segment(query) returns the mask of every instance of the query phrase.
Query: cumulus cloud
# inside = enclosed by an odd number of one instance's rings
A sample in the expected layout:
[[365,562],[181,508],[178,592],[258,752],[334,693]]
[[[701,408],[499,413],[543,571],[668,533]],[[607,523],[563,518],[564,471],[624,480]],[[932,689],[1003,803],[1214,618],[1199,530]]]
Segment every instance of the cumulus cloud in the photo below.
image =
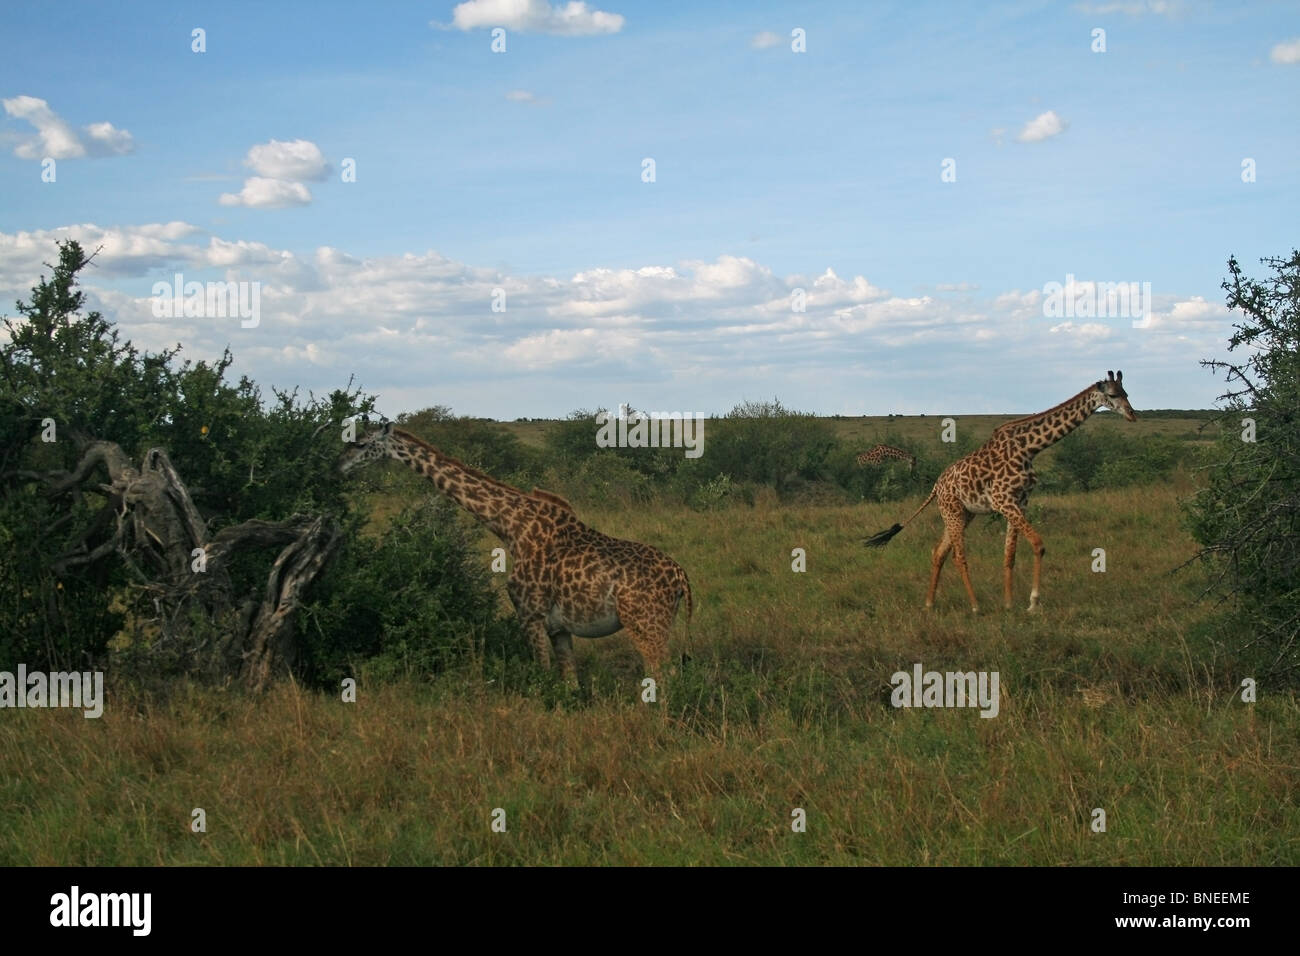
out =
[[[140,276],[149,271],[178,263],[195,261],[195,247],[178,242],[198,232],[197,227],[181,222],[124,227],[81,224],[41,230],[0,233],[0,285],[11,292],[26,294],[40,274],[49,272],[43,264],[54,259],[57,241],[76,239],[89,254],[98,250],[92,277]],[[6,295],[5,299],[12,302],[14,295]]]
[[251,208],[277,208],[306,205],[312,201],[311,191],[301,182],[289,182],[261,177],[251,177],[246,180],[240,193],[223,193],[219,198],[220,204],[228,206],[243,206]]
[[[1027,368],[1041,382],[1042,399],[1024,403],[1025,380],[1001,394],[994,372],[985,384],[967,392],[940,391],[942,402],[970,411],[1032,411],[1059,401],[1062,375],[1079,376],[1079,388],[1121,347],[1139,352],[1149,367],[1156,362],[1176,370],[1170,382],[1185,382],[1187,368],[1223,343],[1232,317],[1199,296],[1157,296],[1149,328],[1135,328],[1131,319],[1045,319],[1041,291],[894,296],[877,283],[833,268],[809,275],[779,275],[763,263],[741,255],[621,268],[596,267],[566,276],[508,273],[459,261],[433,251],[369,257],[326,245],[304,254],[241,238],[216,236],[183,222],[100,227],[91,223],[37,232],[0,235],[0,297],[11,301],[26,294],[51,260],[56,239],[77,238],[87,250],[103,249],[84,278],[90,308],[99,308],[139,347],[156,350],[182,342],[188,357],[215,357],[229,343],[234,349],[239,372],[266,384],[332,389],[355,373],[367,389],[382,393],[386,412],[438,403],[489,415],[560,414],[626,400],[648,407],[723,410],[750,394],[755,384],[806,407],[805,395],[827,395],[821,408],[855,413],[883,406],[893,410],[935,411],[934,388],[950,389],[952,368]],[[221,318],[158,319],[152,315],[152,284],[184,279],[259,282],[261,321],[255,330]],[[506,291],[506,311],[492,312],[496,289]],[[909,369],[907,377],[886,382],[888,368]],[[521,388],[543,398],[521,406]],[[796,287],[806,291],[800,312],[791,295]]]
[[240,193],[223,193],[218,200],[221,205],[254,208],[280,208],[306,205],[312,202],[312,193],[302,180],[322,181],[328,175],[329,167],[317,144],[306,140],[281,141],[273,139],[268,142],[251,146],[243,162],[258,175],[246,178]]
[[1160,310],[1150,310],[1143,320],[1144,328],[1157,331],[1181,334],[1204,332],[1226,328],[1231,320],[1231,315],[1223,306],[1209,302],[1200,296],[1193,296],[1187,299],[1173,301],[1168,308]]
[[258,176],[271,179],[290,181],[319,181],[325,179],[328,172],[328,166],[318,146],[314,143],[306,140],[282,141],[272,139],[268,143],[255,145],[249,149],[245,162]]
[[1300,63],[1300,38],[1290,40],[1276,44],[1271,50],[1270,57],[1274,63],[1289,65]]
[[1066,128],[1066,124],[1055,111],[1050,110],[1040,114],[1024,126],[1016,138],[1018,142],[1039,142],[1060,134]]
[[768,31],[763,31],[756,34],[751,41],[751,48],[759,50],[768,49],[778,45],[782,42],[782,37],[774,32]]
[[13,154],[22,159],[41,160],[45,158],[60,159],[122,155],[133,152],[134,142],[130,133],[116,128],[112,123],[105,121],[90,124],[82,128],[80,133],[52,110],[44,99],[23,95],[1,101],[7,114],[26,121],[36,129],[36,135],[19,140]]
[[1103,339],[1109,337],[1111,333],[1110,327],[1099,323],[1083,323],[1077,324],[1071,321],[1067,321],[1051,327],[1050,331],[1055,334],[1063,334],[1082,339]]
[[467,0],[454,7],[451,27],[465,31],[483,28],[501,27],[518,32],[574,36],[618,33],[626,21],[622,15],[592,9],[579,0],[553,5],[545,0]]

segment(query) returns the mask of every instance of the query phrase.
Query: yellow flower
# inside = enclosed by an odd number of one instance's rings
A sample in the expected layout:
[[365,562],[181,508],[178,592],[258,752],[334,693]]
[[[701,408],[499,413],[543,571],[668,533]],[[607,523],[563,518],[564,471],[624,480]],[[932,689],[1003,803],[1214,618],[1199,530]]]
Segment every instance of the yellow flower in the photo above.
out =
[[209,432],[208,426],[205,425],[201,427],[201,435],[205,435]]

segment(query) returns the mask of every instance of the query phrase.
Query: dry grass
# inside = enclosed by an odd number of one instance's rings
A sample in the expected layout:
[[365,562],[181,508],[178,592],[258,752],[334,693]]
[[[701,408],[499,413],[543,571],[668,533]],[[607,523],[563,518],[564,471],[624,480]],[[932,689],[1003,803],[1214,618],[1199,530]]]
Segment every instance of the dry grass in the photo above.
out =
[[[919,500],[852,507],[784,507],[771,500],[706,514],[660,509],[583,514],[596,528],[662,546],[689,570],[698,597],[691,662],[657,706],[640,703],[636,657],[622,636],[579,643],[586,693],[570,699],[539,675],[533,691],[492,683],[471,666],[422,683],[362,684],[357,704],[287,684],[259,698],[181,686],[164,701],[111,695],[102,720],[56,711],[6,711],[0,719],[0,863],[37,864],[1119,864],[1295,864],[1300,858],[1300,822],[1295,783],[1300,765],[1300,708],[1294,695],[1263,687],[1254,706],[1235,698],[1243,666],[1221,648],[1206,609],[1193,603],[1195,580],[1167,575],[1193,548],[1179,524],[1177,498],[1189,488],[1163,487],[1033,499],[1030,512],[1048,547],[1042,615],[1026,615],[1028,561],[1018,567],[1018,610],[1005,614],[998,607],[1002,525],[980,518],[971,528],[972,571],[986,612],[972,618],[950,568],[933,615],[919,609],[939,517],[927,513],[882,551],[865,551],[860,539],[908,513]],[[888,704],[890,674],[918,662],[937,670],[998,670],[1002,679],[1001,713],[984,720],[973,710],[896,710]],[[807,573],[791,572],[791,548],[807,551]],[[194,807],[207,811],[207,833],[189,830]],[[807,833],[791,832],[791,811],[807,810]],[[1093,808],[1107,811],[1107,833],[1091,832]],[[1107,572],[1090,571],[1095,547],[1107,549]],[[491,830],[493,809],[505,809],[506,833]]]

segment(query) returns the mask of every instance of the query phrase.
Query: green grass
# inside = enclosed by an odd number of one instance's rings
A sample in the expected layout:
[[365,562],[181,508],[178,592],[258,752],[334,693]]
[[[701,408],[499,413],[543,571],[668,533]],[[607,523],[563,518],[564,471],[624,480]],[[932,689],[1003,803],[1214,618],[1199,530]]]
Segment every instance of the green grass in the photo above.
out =
[[[661,506],[581,514],[602,531],[659,545],[688,568],[697,598],[690,662],[658,705],[639,702],[640,662],[623,636],[578,642],[584,692],[571,697],[547,674],[504,680],[488,660],[426,680],[360,684],[358,703],[284,684],[262,697],[178,684],[167,697],[145,697],[117,687],[99,721],[56,710],[0,713],[0,864],[1125,864],[1294,864],[1300,861],[1300,816],[1294,783],[1300,766],[1300,711],[1295,695],[1261,684],[1258,704],[1241,703],[1236,687],[1251,670],[1228,650],[1210,609],[1198,603],[1195,572],[1168,573],[1193,552],[1176,507],[1191,486],[1166,485],[1031,499],[1030,517],[1047,542],[1042,614],[1026,614],[1030,553],[1021,550],[1015,611],[1000,611],[1002,523],[980,518],[969,529],[972,575],[985,611],[970,615],[954,568],[946,569],[935,613],[920,609],[940,520],[932,508],[882,551],[863,549],[860,539],[910,513],[921,499],[845,506],[783,505],[772,496],[707,514]],[[1001,714],[983,720],[975,710],[897,710],[888,705],[889,676],[918,662],[934,670],[998,670],[1002,684]],[[807,573],[791,572],[791,549],[807,550]],[[207,811],[207,833],[189,830],[194,807]],[[791,832],[791,810],[807,811],[807,833]],[[1091,832],[1093,808],[1106,810],[1107,833]],[[506,833],[491,832],[493,809],[506,810]],[[1106,549],[1107,572],[1090,571],[1096,547]]]

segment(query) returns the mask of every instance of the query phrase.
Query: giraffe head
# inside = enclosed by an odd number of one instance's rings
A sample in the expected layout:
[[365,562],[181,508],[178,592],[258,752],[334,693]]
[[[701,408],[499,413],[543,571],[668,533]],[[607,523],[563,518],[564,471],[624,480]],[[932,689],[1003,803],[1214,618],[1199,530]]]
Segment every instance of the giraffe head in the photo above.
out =
[[1122,371],[1116,372],[1108,371],[1106,379],[1098,382],[1095,389],[1103,396],[1100,403],[1120,413],[1130,422],[1136,421],[1137,417],[1129,402],[1127,394],[1122,385]]
[[349,443],[339,459],[337,465],[340,472],[345,474],[360,465],[389,456],[393,433],[393,423],[385,422],[379,426],[371,428],[359,437],[357,441]]

